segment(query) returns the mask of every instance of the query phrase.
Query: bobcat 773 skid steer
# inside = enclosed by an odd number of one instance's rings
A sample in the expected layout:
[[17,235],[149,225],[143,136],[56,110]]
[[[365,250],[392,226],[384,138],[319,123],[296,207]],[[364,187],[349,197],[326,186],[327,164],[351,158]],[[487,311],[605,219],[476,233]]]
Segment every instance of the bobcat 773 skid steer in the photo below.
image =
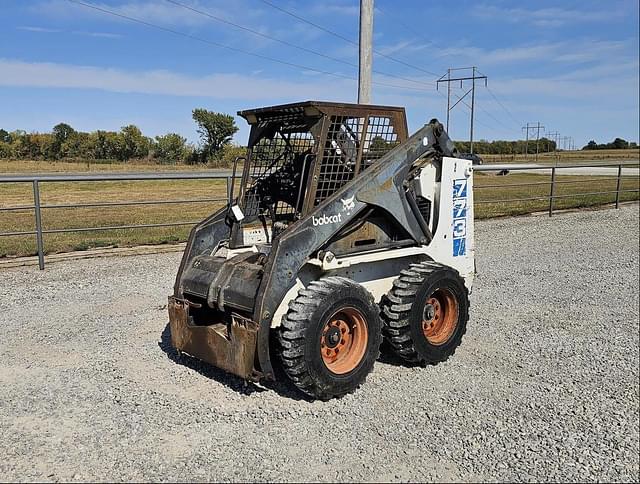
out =
[[310,101],[238,112],[252,126],[237,198],[232,183],[229,204],[193,228],[179,268],[168,309],[173,347],[248,380],[274,379],[272,361],[276,356],[291,381],[306,394],[324,400],[356,390],[372,369],[384,336],[392,350],[408,362],[433,365],[447,359],[460,343],[468,321],[468,296],[474,277],[473,234],[472,161],[456,158],[456,149],[441,124],[434,119],[408,138],[404,108]]

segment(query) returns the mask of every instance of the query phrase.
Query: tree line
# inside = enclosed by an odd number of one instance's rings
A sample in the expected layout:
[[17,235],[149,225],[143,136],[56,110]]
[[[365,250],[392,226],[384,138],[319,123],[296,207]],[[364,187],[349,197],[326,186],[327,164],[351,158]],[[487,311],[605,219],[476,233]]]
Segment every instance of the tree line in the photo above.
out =
[[[514,154],[536,154],[536,141],[531,139],[527,141],[523,140],[507,141],[503,140],[489,141],[484,140],[474,141],[474,153],[481,154],[501,154],[505,155]],[[593,140],[583,147],[582,150],[619,149],[637,148],[638,144],[634,142],[629,142],[620,138],[616,138],[610,143],[598,144]],[[538,153],[552,152],[556,150],[556,141],[543,137],[538,140]],[[467,141],[456,141],[455,144],[459,151],[466,153],[470,152],[470,143]]]
[[[68,124],[59,122],[49,133],[28,133],[22,130],[8,131],[0,128],[0,159],[37,160],[97,160],[127,162],[133,160],[148,160],[159,163],[184,163],[188,164],[207,163],[217,166],[229,166],[235,157],[243,155],[245,148],[231,145],[231,139],[238,130],[233,116],[198,108],[191,111],[201,142],[197,146],[187,142],[186,138],[176,133],[169,133],[152,138],[145,136],[136,125],[123,126],[119,131],[98,130],[91,132],[78,131]],[[508,155],[536,153],[536,140],[480,140],[474,142],[474,152],[478,154],[497,154]],[[637,143],[616,138],[612,143],[599,144],[592,140],[581,149],[588,150],[637,148]],[[556,151],[556,142],[542,136],[537,143],[539,153]],[[376,147],[373,151],[387,151],[386,142],[382,138],[373,140],[371,148]],[[458,151],[465,153],[470,152],[470,143],[466,141],[455,141]]]
[[136,125],[123,126],[119,131],[109,131],[99,130],[91,132],[78,131],[68,124],[59,122],[49,133],[28,133],[22,130],[8,131],[0,128],[0,159],[39,160],[100,160],[125,162],[144,159],[162,163],[208,163],[228,165],[243,148],[231,146],[231,139],[238,130],[233,116],[204,109],[194,109],[192,114],[201,141],[197,146],[187,142],[186,138],[176,133],[169,133],[152,138],[144,135]]
[[615,149],[622,149],[637,148],[638,144],[634,142],[629,142],[621,138],[616,137],[612,142],[608,143],[598,144],[594,140],[590,140],[587,145],[586,145],[581,149],[585,150],[592,150]]
[[[475,154],[502,154],[506,155],[527,154],[536,154],[536,139],[527,141],[525,140],[500,140],[490,141],[484,140],[474,141],[473,146]],[[541,153],[555,151],[556,147],[555,141],[542,136],[538,141],[538,152]],[[454,143],[460,152],[465,153],[470,153],[470,145],[469,141],[455,141]]]

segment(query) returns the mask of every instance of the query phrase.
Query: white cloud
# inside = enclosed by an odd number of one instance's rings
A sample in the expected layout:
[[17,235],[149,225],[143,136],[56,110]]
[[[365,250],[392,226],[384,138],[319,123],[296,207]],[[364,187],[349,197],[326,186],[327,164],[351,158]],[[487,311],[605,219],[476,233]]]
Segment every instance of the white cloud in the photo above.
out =
[[[109,4],[87,0],[87,4],[122,15],[143,19],[148,22],[159,23],[166,25],[199,25],[206,22],[206,18],[191,11],[177,7],[166,2],[155,2],[151,1],[131,2],[116,4]],[[34,13],[60,18],[72,18],[91,16],[95,17],[110,18],[106,13],[78,4],[62,0],[46,0],[31,7]],[[117,18],[110,16],[111,21]]]
[[[90,0],[82,0],[86,4],[127,17],[131,17],[156,24],[176,26],[180,25],[194,27],[213,22],[212,19],[195,11],[161,0],[126,1],[118,3],[108,3]],[[114,21],[126,21],[108,13],[76,3],[71,3],[65,0],[44,0],[33,6],[30,10],[34,13],[57,18],[66,18],[91,17]],[[244,0],[234,0],[233,8],[229,8],[229,2],[221,0],[203,2],[199,0],[182,0],[179,2],[188,6],[221,18],[228,19],[237,16],[244,21],[261,17],[263,12],[261,9],[249,8],[244,5]]]
[[62,88],[96,89],[114,92],[206,97],[222,99],[234,98],[246,100],[275,99],[303,99],[307,98],[336,99],[343,93],[353,91],[354,82],[331,78],[331,82],[327,82],[326,77],[313,72],[313,80],[303,81],[282,81],[277,79],[229,73],[207,75],[198,77],[162,70],[140,71],[126,71],[120,69],[50,63],[34,63],[0,58],[0,85],[8,86]]
[[530,23],[539,27],[560,27],[567,24],[598,22],[617,20],[623,18],[627,14],[620,8],[616,8],[610,5],[606,11],[596,10],[586,7],[579,10],[555,7],[534,9],[520,8],[506,8],[485,4],[480,4],[473,7],[472,14],[477,17],[493,21],[497,19],[511,23]]
[[356,2],[348,1],[329,3],[324,1],[314,5],[311,11],[316,14],[321,14],[343,16],[359,16],[359,4]]
[[593,105],[602,103],[606,100],[614,106],[622,103],[626,105],[637,104],[638,100],[638,61],[631,61],[613,66],[600,66],[572,71],[568,73],[545,77],[523,77],[508,79],[498,79],[491,83],[492,89],[504,95],[517,97],[521,99],[539,99],[546,104],[553,101],[563,100],[573,102],[578,101],[584,105]]
[[538,60],[548,63],[575,64],[594,61],[605,62],[617,62],[632,55],[630,50],[636,41],[632,39],[624,41],[605,41],[586,39],[573,39],[567,41],[548,43],[543,43],[505,47],[496,49],[486,49],[468,46],[450,47],[441,50],[441,54],[467,60],[482,66],[503,64],[507,65],[519,62],[526,62]]
[[29,26],[22,26],[16,28],[19,30],[40,33],[47,33],[68,34],[79,35],[93,37],[115,39],[122,38],[123,35],[115,33],[104,32],[88,31],[71,31],[71,32],[64,30],[48,28]]
[[31,26],[20,26],[16,28],[19,30],[32,32],[43,33],[58,33],[62,32],[61,30],[48,28]]
[[82,31],[72,31],[71,33],[75,35],[80,35],[92,37],[103,38],[114,39],[118,39],[123,37],[123,35],[115,33],[102,32]]

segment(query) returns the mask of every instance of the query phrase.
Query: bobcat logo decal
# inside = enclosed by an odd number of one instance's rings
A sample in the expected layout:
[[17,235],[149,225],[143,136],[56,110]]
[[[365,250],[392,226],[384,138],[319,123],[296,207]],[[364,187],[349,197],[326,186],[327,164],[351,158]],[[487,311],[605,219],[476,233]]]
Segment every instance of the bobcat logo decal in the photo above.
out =
[[345,199],[341,199],[341,201],[343,205],[343,211],[345,211],[349,212],[355,208],[355,204],[354,200],[355,196]]

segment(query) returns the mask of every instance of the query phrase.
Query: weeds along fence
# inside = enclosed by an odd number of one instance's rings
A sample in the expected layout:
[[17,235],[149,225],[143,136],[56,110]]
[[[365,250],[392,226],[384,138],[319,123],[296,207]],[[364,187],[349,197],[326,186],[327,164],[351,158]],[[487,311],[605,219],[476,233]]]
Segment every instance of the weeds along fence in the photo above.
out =
[[[15,184],[29,187],[28,194],[31,202],[26,205],[8,204],[0,198],[0,229],[10,224],[2,224],[2,218],[17,212],[30,212],[33,216],[33,225],[20,230],[0,231],[0,242],[9,237],[34,237],[40,270],[45,268],[45,236],[55,234],[82,233],[119,230],[150,229],[161,227],[191,227],[200,220],[183,220],[148,223],[136,223],[96,225],[96,215],[87,218],[87,223],[69,227],[48,227],[42,214],[57,210],[82,209],[111,209],[117,207],[156,206],[172,206],[224,204],[231,198],[234,183],[230,172],[157,172],[151,173],[50,174],[22,175],[0,175],[0,196],[4,186]],[[474,189],[476,214],[482,216],[506,215],[544,210],[551,216],[555,210],[568,207],[612,203],[617,209],[622,201],[638,198],[638,163],[599,164],[578,164],[554,166],[526,165],[482,165],[473,167],[477,174]],[[171,181],[172,180],[190,181],[203,180],[217,181],[220,185],[217,196],[162,199],[161,195],[148,199],[105,201],[96,200],[95,193],[88,189],[82,194],[87,196],[80,202],[41,203],[41,186],[47,184],[71,184],[109,182]],[[590,174],[582,173],[575,175],[575,170],[585,170]],[[125,189],[119,196],[126,198]],[[178,214],[187,212],[177,209]],[[569,191],[561,189],[570,187]]]

